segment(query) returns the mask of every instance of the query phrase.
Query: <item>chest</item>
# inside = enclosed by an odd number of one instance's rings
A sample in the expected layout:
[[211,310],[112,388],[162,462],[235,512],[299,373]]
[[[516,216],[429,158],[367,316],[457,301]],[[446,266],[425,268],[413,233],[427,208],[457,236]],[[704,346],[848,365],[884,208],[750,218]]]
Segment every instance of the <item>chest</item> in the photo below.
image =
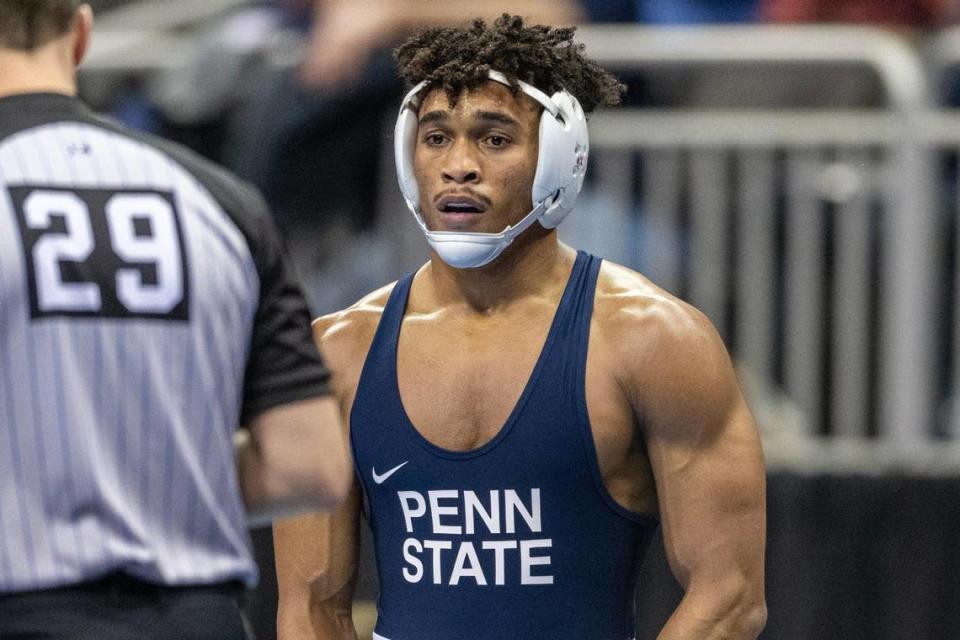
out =
[[[584,394],[596,447],[602,460],[620,459],[626,447],[632,447],[635,420],[632,411],[610,366],[610,358],[602,345],[590,343],[585,363],[580,361],[571,334],[551,335],[551,315],[548,309],[518,316],[463,323],[412,320],[403,322],[397,352],[397,379],[403,408],[414,427],[428,440],[439,447],[455,451],[474,450],[496,437],[527,394],[538,391],[536,400],[543,402],[545,394],[571,407],[569,395],[580,393]],[[558,361],[570,368],[568,373],[583,372],[584,385],[582,389],[568,380],[564,383],[556,377]]]
[[[362,428],[354,452],[365,461],[383,465],[412,456],[399,450],[411,443],[409,433],[416,433],[434,446],[452,453],[476,451],[504,433],[510,446],[495,449],[498,455],[514,448],[527,452],[516,464],[528,474],[536,475],[536,456],[547,449],[567,452],[575,458],[566,466],[553,455],[544,468],[576,471],[584,461],[595,458],[599,475],[616,502],[636,512],[652,511],[656,500],[651,470],[636,411],[625,393],[624,381],[618,377],[617,345],[599,337],[604,335],[602,318],[591,317],[587,336],[562,324],[553,328],[556,303],[528,309],[524,314],[480,319],[476,322],[451,322],[449,317],[408,312],[401,322],[394,360],[377,348],[370,380],[379,380],[388,395],[354,405],[355,396],[347,394],[347,406],[353,406],[353,428]],[[491,456],[463,458],[456,469],[489,463]],[[387,424],[379,416],[398,410],[402,419]],[[376,442],[376,448],[365,452],[363,442]],[[498,459],[497,463],[506,472],[511,462]],[[580,350],[583,338],[587,339],[586,358]],[[394,427],[398,440],[382,431]],[[379,461],[385,449],[390,452],[389,460]],[[367,423],[374,425],[375,432],[366,431]],[[445,479],[452,471],[437,471]],[[397,395],[388,390],[395,382]],[[373,415],[365,407],[377,407]],[[584,432],[593,444],[583,439]]]
[[[636,416],[617,377],[608,345],[590,339],[585,362],[566,363],[568,375],[582,369],[582,385],[566,383],[555,377],[557,349],[565,349],[560,336],[548,338],[550,318],[540,318],[521,330],[497,332],[495,339],[473,326],[454,330],[440,323],[405,321],[397,351],[397,379],[402,407],[413,428],[430,443],[447,451],[466,452],[481,448],[503,431],[520,407],[519,419],[524,425],[522,433],[510,432],[511,443],[527,442],[523,461],[501,461],[504,473],[518,465],[534,476],[542,471],[548,475],[560,467],[569,470],[580,468],[585,445],[578,430],[582,407],[572,395],[581,394],[586,406],[586,418],[593,450],[601,478],[615,500],[633,512],[651,511],[655,502],[652,474]],[[530,428],[543,443],[529,444]],[[464,465],[482,464],[485,457],[460,464]],[[538,454],[549,451],[548,460],[539,460]],[[564,462],[564,455],[575,456]]]
[[510,417],[527,387],[544,351],[552,319],[549,309],[534,309],[502,317],[452,322],[441,320],[405,320],[397,349],[397,379],[404,410],[421,435],[440,447],[457,451],[473,450],[495,437]]

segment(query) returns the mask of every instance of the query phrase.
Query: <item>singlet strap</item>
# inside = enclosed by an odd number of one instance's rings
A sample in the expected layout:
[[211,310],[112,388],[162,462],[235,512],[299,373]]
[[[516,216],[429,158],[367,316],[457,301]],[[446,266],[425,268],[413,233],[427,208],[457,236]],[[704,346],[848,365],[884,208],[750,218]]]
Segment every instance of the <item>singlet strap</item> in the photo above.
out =
[[597,277],[602,260],[582,251],[578,251],[567,285],[558,308],[538,367],[547,370],[545,376],[534,376],[531,380],[531,386],[547,385],[551,389],[564,389],[563,398],[573,401],[582,388],[582,376],[590,327],[590,322]]
[[557,334],[553,352],[548,357],[561,359],[558,363],[565,372],[565,383],[571,392],[575,389],[569,385],[576,385],[576,371],[584,365],[586,347],[588,342],[594,295],[599,270],[602,260],[583,251],[579,251],[567,287],[556,315],[554,330]]
[[353,405],[350,412],[351,440],[353,436],[353,425],[358,407],[368,406],[367,398],[371,398],[378,411],[387,408],[399,411],[399,397],[390,396],[390,390],[394,389],[394,369],[396,365],[396,350],[399,338],[400,329],[409,293],[415,273],[409,273],[397,281],[386,303],[375,334],[367,353],[361,372]]
[[385,371],[382,369],[374,369],[371,363],[379,365],[395,363],[395,357],[401,326],[413,280],[416,274],[412,272],[405,275],[398,280],[392,291],[384,308],[376,333],[369,349],[363,371],[361,375],[361,381],[372,371]]
[[573,317],[572,328],[574,340],[572,344],[576,344],[576,362],[579,371],[585,372],[591,322],[593,314],[596,287],[602,262],[601,258],[590,255],[581,275],[582,282],[573,303],[574,307],[571,312]]
[[410,290],[415,276],[415,272],[411,272],[403,276],[396,284],[386,304],[380,326],[381,329],[387,329],[392,340],[396,341],[399,334],[399,330],[407,304]]

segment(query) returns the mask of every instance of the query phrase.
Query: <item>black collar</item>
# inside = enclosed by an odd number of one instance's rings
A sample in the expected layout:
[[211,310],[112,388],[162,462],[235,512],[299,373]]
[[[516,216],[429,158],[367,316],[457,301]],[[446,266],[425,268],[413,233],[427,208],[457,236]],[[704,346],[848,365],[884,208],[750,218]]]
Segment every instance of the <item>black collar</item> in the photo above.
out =
[[45,93],[34,93],[16,94],[0,97],[0,113],[11,113],[19,115],[26,115],[40,113],[53,113],[67,115],[89,115],[89,108],[77,97],[65,94],[43,92]]

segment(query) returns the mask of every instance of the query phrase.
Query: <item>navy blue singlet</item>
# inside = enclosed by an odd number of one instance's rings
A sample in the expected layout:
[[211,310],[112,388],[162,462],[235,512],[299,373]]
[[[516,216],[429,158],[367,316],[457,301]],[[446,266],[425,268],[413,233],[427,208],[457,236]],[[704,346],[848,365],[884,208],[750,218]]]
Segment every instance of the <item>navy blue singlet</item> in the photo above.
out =
[[658,523],[620,507],[607,492],[601,478],[586,407],[585,372],[590,322],[600,259],[579,252],[540,357],[520,398],[500,432],[484,446],[467,452],[454,452],[434,446],[415,429],[402,406],[397,379],[397,343],[413,275],[399,281],[389,298],[362,372],[351,416],[351,437],[356,466],[363,487],[365,508],[374,537],[380,584],[376,638],[392,640],[626,640],[634,637],[634,592],[639,564]]

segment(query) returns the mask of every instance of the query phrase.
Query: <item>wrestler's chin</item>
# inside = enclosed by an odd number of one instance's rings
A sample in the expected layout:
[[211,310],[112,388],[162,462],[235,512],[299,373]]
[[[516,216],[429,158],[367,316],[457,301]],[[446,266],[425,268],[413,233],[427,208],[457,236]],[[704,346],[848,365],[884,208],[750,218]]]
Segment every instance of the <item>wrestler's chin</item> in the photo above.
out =
[[484,213],[464,212],[438,212],[435,217],[436,224],[434,228],[435,231],[464,232],[488,232],[484,227],[488,226],[487,222],[489,218]]

